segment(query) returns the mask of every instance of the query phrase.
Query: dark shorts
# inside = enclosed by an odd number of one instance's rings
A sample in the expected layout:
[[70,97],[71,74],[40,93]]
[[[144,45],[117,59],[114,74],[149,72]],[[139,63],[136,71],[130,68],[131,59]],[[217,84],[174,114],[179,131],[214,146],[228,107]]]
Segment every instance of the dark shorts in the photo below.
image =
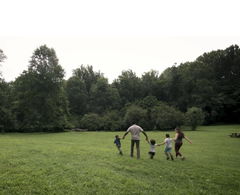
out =
[[155,154],[155,152],[153,152],[149,151],[148,154],[151,154],[153,157]]

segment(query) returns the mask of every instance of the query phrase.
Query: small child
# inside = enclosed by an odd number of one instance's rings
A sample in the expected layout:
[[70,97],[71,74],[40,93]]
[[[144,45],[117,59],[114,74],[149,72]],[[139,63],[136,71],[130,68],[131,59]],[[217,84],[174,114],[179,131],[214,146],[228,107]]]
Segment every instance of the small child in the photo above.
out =
[[[172,160],[174,160],[172,155],[171,152],[172,144],[172,140],[169,135],[170,134],[166,134],[166,138],[162,144],[159,145],[163,145],[166,144],[165,148],[164,149],[164,153],[166,154],[167,158],[168,161],[170,158],[169,156],[170,155]],[[168,154],[169,152],[169,155]]]
[[119,153],[119,154],[123,155],[121,150],[120,147],[121,149],[121,144],[120,139],[124,139],[123,138],[119,138],[119,136],[117,135],[114,137],[116,138],[114,142],[114,144],[116,144],[117,149],[118,147]]
[[153,159],[153,158],[155,154],[155,147],[157,146],[161,146],[158,144],[154,144],[157,142],[153,139],[151,139],[150,142],[150,144],[148,140],[147,140],[149,144],[150,146],[150,151],[147,153],[149,154],[151,159]]

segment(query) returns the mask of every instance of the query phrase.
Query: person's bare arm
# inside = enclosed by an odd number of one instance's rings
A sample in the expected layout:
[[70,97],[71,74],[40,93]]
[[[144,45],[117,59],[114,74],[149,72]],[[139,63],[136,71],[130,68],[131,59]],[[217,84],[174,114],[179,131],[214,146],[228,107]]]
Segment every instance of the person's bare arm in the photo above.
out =
[[183,137],[188,141],[189,141],[190,144],[192,144],[192,141],[190,140],[185,136]]
[[160,146],[165,144],[165,142],[164,142],[160,144],[157,144],[157,146]]
[[148,138],[147,134],[143,131],[141,132],[145,135],[147,142],[149,142],[148,139]]
[[127,131],[122,138],[123,139],[125,139],[125,137],[128,133]]
[[171,140],[177,140],[178,136],[178,133],[176,133],[175,138],[171,138]]

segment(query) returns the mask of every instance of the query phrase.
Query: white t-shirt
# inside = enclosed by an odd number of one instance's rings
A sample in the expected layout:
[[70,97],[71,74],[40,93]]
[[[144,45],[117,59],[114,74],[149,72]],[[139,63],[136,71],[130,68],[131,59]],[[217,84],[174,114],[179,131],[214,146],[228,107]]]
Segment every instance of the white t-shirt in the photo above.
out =
[[127,132],[131,132],[131,139],[134,140],[140,140],[140,135],[139,134],[140,130],[142,133],[144,131],[140,126],[133,124],[135,125],[130,126],[127,131]]
[[153,145],[150,143],[149,142],[150,148],[150,152],[155,152],[155,148],[157,145],[158,144]]
[[166,148],[172,148],[172,140],[170,138],[166,138],[164,141],[166,144]]

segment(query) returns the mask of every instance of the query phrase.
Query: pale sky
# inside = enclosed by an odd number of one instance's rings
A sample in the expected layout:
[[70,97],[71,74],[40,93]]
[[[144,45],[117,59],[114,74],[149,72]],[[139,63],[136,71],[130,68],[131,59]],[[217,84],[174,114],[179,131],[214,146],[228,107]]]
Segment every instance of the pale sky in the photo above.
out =
[[231,45],[236,44],[240,47],[240,28],[238,24],[239,15],[238,4],[238,0],[218,1],[209,0],[205,1],[175,0],[166,2],[161,0],[145,1],[126,0],[116,1],[112,0],[64,1],[49,0],[37,1],[24,0],[20,1],[12,0],[2,0],[0,16],[1,21],[0,32],[0,46],[7,58],[0,68],[6,81],[12,81],[28,68],[30,58],[34,50],[45,44],[50,48],[54,48],[59,59],[59,64],[63,67],[66,72],[65,80],[72,76],[72,70],[78,68],[81,64],[93,66],[94,71],[100,71],[104,76],[108,78],[110,83],[120,75],[122,71],[130,69],[134,71],[139,77],[152,69],[159,71],[160,75],[166,68],[170,67],[175,63],[179,64],[189,61],[193,61],[205,52],[211,52],[212,50],[225,49]]

